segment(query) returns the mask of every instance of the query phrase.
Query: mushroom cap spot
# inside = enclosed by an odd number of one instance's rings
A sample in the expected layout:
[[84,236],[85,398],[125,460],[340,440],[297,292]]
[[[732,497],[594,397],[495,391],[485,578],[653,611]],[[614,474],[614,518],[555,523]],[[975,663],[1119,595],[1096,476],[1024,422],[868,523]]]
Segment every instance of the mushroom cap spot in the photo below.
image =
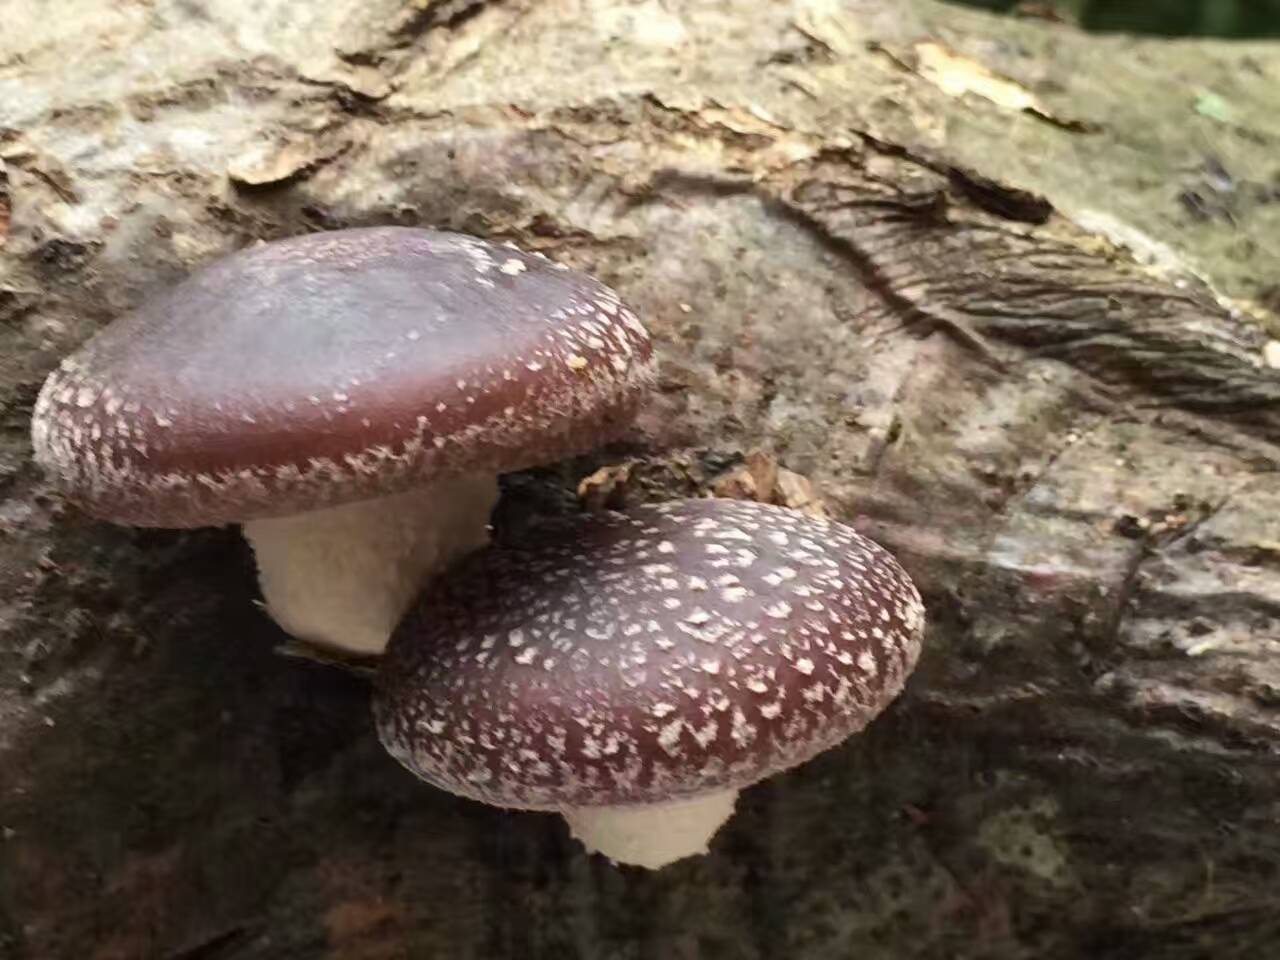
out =
[[[890,554],[845,525],[782,508],[745,501],[687,500],[636,509],[630,514],[591,514],[540,526],[529,544],[489,547],[471,556],[429,586],[392,636],[376,682],[375,715],[380,737],[392,755],[422,779],[458,794],[502,806],[540,809],[669,801],[747,785],[807,760],[863,728],[898,695],[920,652],[924,626],[923,603],[907,574]],[[755,559],[733,569],[743,594],[701,589],[697,583],[724,576],[707,544],[748,545]],[[520,648],[485,641],[514,633],[540,651],[537,658],[520,658]],[[804,558],[770,535],[785,531],[788,543],[805,542]],[[665,542],[673,546],[654,564],[652,545]],[[783,566],[794,572],[784,581],[770,575]]]
[[158,526],[196,526],[282,515],[398,492],[439,476],[486,470],[503,472],[572,455],[620,434],[655,376],[650,340],[642,324],[612,290],[590,277],[510,247],[455,233],[405,228],[369,228],[314,234],[251,247],[209,265],[100,331],[49,376],[35,406],[31,431],[36,458],[63,492],[106,520]]

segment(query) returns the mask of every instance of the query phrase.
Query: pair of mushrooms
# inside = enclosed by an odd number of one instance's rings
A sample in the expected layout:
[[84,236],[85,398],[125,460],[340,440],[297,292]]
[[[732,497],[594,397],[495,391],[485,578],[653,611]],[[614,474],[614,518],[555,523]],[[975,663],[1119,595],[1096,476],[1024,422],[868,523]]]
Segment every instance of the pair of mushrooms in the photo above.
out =
[[919,653],[924,618],[920,598],[904,571],[885,551],[847,527],[780,508],[739,501],[689,500],[545,524],[517,547],[484,546],[500,473],[581,453],[619,434],[653,380],[651,345],[643,325],[608,286],[537,256],[462,235],[421,229],[375,228],[313,235],[250,248],[218,262],[104,329],[50,375],[35,406],[32,431],[36,458],[64,493],[101,518],[143,526],[190,527],[240,522],[255,553],[267,609],[286,631],[307,642],[355,654],[381,654],[374,704],[378,733],[389,752],[419,777],[454,793],[504,807],[559,810],[585,845],[616,860],[654,868],[701,851],[732,811],[738,790],[835,745],[867,724],[898,694]]

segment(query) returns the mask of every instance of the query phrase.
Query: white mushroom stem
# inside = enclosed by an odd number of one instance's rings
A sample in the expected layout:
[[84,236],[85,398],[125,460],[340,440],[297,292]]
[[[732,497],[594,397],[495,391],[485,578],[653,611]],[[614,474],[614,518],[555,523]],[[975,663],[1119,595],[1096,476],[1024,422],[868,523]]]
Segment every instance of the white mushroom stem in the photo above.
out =
[[725,790],[693,799],[640,805],[565,808],[561,810],[573,835],[584,844],[588,852],[598,852],[616,862],[656,870],[685,857],[705,854],[713,834],[732,816],[738,790]]
[[497,478],[491,473],[450,478],[395,495],[277,518],[257,520],[245,524],[243,533],[255,551],[261,587],[269,614],[291,635],[318,646],[363,655],[379,655],[407,607],[428,579],[462,556],[487,542],[489,516],[498,497]]

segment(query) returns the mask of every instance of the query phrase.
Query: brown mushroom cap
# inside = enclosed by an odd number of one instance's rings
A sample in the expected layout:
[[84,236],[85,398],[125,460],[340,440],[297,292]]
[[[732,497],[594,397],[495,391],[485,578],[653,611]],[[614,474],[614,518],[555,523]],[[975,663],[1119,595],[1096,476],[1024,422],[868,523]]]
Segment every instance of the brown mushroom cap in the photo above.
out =
[[439,475],[485,470],[501,472],[578,453],[618,433],[653,374],[648,336],[636,317],[608,286],[539,257],[467,236],[423,229],[371,228],[308,235],[247,249],[210,265],[97,334],[48,378],[36,405],[32,426],[36,458],[66,493],[104,518],[141,525],[194,526],[282,515],[398,492]]
[[390,752],[419,777],[452,792],[501,806],[535,808],[655,803],[745,786],[810,758],[866,726],[900,691],[920,652],[924,620],[921,599],[905,572],[887,552],[846,526],[773,506],[728,500],[689,500],[638,509],[633,514],[588,515],[550,526],[534,546],[482,550],[434,582],[394,633],[380,669],[375,711],[380,737]]

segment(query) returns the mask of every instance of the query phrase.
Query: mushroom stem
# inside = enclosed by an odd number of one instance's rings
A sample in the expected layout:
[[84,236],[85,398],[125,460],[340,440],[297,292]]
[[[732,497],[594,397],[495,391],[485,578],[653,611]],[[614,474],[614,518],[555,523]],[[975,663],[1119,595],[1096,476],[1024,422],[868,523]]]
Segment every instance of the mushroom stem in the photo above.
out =
[[490,514],[499,494],[494,474],[472,474],[445,479],[399,494],[281,517],[256,520],[244,524],[243,533],[255,551],[261,588],[268,612],[285,631],[300,639],[327,648],[364,655],[380,654],[408,604],[430,577],[467,552],[487,543]]
[[650,804],[566,808],[561,810],[573,835],[591,852],[599,853],[618,863],[634,865],[656,870],[685,857],[706,854],[711,837],[732,815],[739,791],[730,789],[708,794],[692,799]]

